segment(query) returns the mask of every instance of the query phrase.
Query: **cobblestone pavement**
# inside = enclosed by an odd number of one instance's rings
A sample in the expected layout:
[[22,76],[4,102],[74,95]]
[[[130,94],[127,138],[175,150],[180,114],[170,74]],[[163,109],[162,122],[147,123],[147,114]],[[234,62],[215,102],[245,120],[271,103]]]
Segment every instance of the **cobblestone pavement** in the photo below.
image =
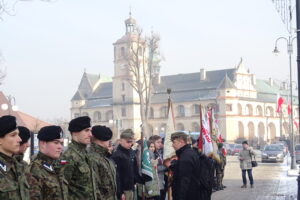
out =
[[224,179],[223,184],[227,186],[226,190],[215,192],[212,196],[212,200],[292,200],[296,199],[297,185],[296,177],[287,177],[287,171],[289,168],[287,165],[286,161],[283,163],[264,163],[258,162],[259,166],[253,169],[254,183],[254,189],[249,188],[245,189],[239,188],[242,184],[241,169],[240,171],[239,162],[236,156],[228,156],[228,162],[225,171],[225,175]]

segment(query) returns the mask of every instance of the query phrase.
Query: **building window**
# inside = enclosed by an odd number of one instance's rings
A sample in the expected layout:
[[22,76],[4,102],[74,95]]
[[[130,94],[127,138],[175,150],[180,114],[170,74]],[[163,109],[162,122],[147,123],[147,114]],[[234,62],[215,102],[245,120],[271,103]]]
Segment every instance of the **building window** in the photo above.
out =
[[122,101],[124,104],[125,100],[125,95],[122,95]]
[[101,113],[98,111],[97,110],[94,114],[94,122],[100,122],[101,120]]
[[126,115],[126,108],[122,108],[121,111],[122,118],[123,117],[127,116]]
[[184,117],[185,115],[185,107],[183,105],[179,105],[178,108],[178,116],[180,117]]
[[125,48],[123,47],[121,47],[121,57],[124,58],[125,56]]
[[232,104],[226,104],[226,111],[232,111]]
[[86,112],[83,112],[81,116],[88,116],[90,115]]
[[125,91],[125,83],[122,83],[122,91]]
[[161,118],[166,118],[167,116],[167,109],[168,111],[167,106],[163,106],[163,108],[162,106],[160,110]]
[[75,113],[74,116],[74,118],[80,117],[80,114],[79,113]]
[[113,120],[113,111],[109,110],[111,111],[107,111],[106,114],[106,121]]
[[195,104],[193,106],[193,113],[196,114],[200,114],[200,110],[199,105]]

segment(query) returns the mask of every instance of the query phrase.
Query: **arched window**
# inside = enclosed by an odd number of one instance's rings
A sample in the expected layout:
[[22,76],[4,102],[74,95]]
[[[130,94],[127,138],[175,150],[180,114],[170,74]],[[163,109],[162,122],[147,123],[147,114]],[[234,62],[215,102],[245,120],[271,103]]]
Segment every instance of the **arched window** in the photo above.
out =
[[239,134],[239,138],[244,138],[244,127],[243,123],[239,121],[238,124]]
[[259,116],[263,116],[263,111],[261,106],[259,104],[256,108],[256,115]]
[[253,110],[252,105],[248,104],[246,106],[246,113],[245,111],[246,115],[252,116],[253,114]]
[[94,122],[100,122],[101,120],[101,112],[97,111],[95,112],[94,113],[94,117],[93,115]]
[[163,106],[162,108],[161,106],[160,113],[161,118],[166,118],[168,114],[167,113],[167,109],[168,111],[167,106]]
[[185,107],[183,105],[179,105],[177,108],[178,116],[180,117],[184,117],[185,115]]
[[270,106],[268,106],[267,109],[266,115],[270,117],[273,117],[274,115],[274,108]]
[[237,105],[238,109],[238,115],[242,115],[243,113],[242,112],[242,108],[241,104],[238,103]]

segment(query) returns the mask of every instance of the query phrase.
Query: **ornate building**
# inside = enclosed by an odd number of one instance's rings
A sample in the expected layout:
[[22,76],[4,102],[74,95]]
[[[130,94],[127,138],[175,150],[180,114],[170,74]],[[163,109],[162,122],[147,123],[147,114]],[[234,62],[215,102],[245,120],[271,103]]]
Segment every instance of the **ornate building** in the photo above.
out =
[[[256,79],[255,75],[250,73],[245,67],[242,58],[238,65],[230,69],[226,69],[210,71],[201,68],[199,72],[164,76],[158,76],[155,80],[152,98],[152,102],[149,121],[151,133],[156,134],[162,133],[166,130],[167,114],[167,88],[172,88],[172,97],[176,120],[176,129],[194,132],[199,132],[199,104],[215,107],[216,112],[216,116],[219,122],[219,126],[224,138],[231,142],[239,138],[245,138],[252,142],[260,144],[273,141],[288,134],[289,123],[285,105],[283,105],[283,111],[282,115],[276,113],[276,106],[277,96],[280,95],[287,99],[288,87],[287,83],[278,83],[272,79],[264,80]],[[138,95],[128,82],[129,73],[125,56],[128,51],[129,44],[135,40],[135,31],[136,21],[131,17],[125,21],[125,26],[126,30],[125,35],[114,43],[114,76],[111,78],[100,75],[94,75],[84,72],[79,86],[71,101],[71,118],[77,117],[83,115],[87,115],[91,117],[94,124],[100,124],[108,126],[114,130],[116,138],[119,132],[127,128],[133,128],[136,132],[140,131],[140,119]],[[295,106],[293,108],[295,118],[299,117],[298,108]],[[299,104],[295,96],[293,100],[294,106]]]

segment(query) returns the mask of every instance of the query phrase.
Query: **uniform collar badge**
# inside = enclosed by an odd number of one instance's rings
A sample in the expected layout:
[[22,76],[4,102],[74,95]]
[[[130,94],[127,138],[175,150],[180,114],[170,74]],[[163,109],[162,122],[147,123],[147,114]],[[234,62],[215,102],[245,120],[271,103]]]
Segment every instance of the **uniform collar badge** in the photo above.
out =
[[7,168],[6,164],[0,161],[0,169],[4,172],[8,171],[7,170]]
[[52,165],[49,165],[46,163],[45,162],[42,166],[48,170],[52,172],[55,170],[53,168]]

